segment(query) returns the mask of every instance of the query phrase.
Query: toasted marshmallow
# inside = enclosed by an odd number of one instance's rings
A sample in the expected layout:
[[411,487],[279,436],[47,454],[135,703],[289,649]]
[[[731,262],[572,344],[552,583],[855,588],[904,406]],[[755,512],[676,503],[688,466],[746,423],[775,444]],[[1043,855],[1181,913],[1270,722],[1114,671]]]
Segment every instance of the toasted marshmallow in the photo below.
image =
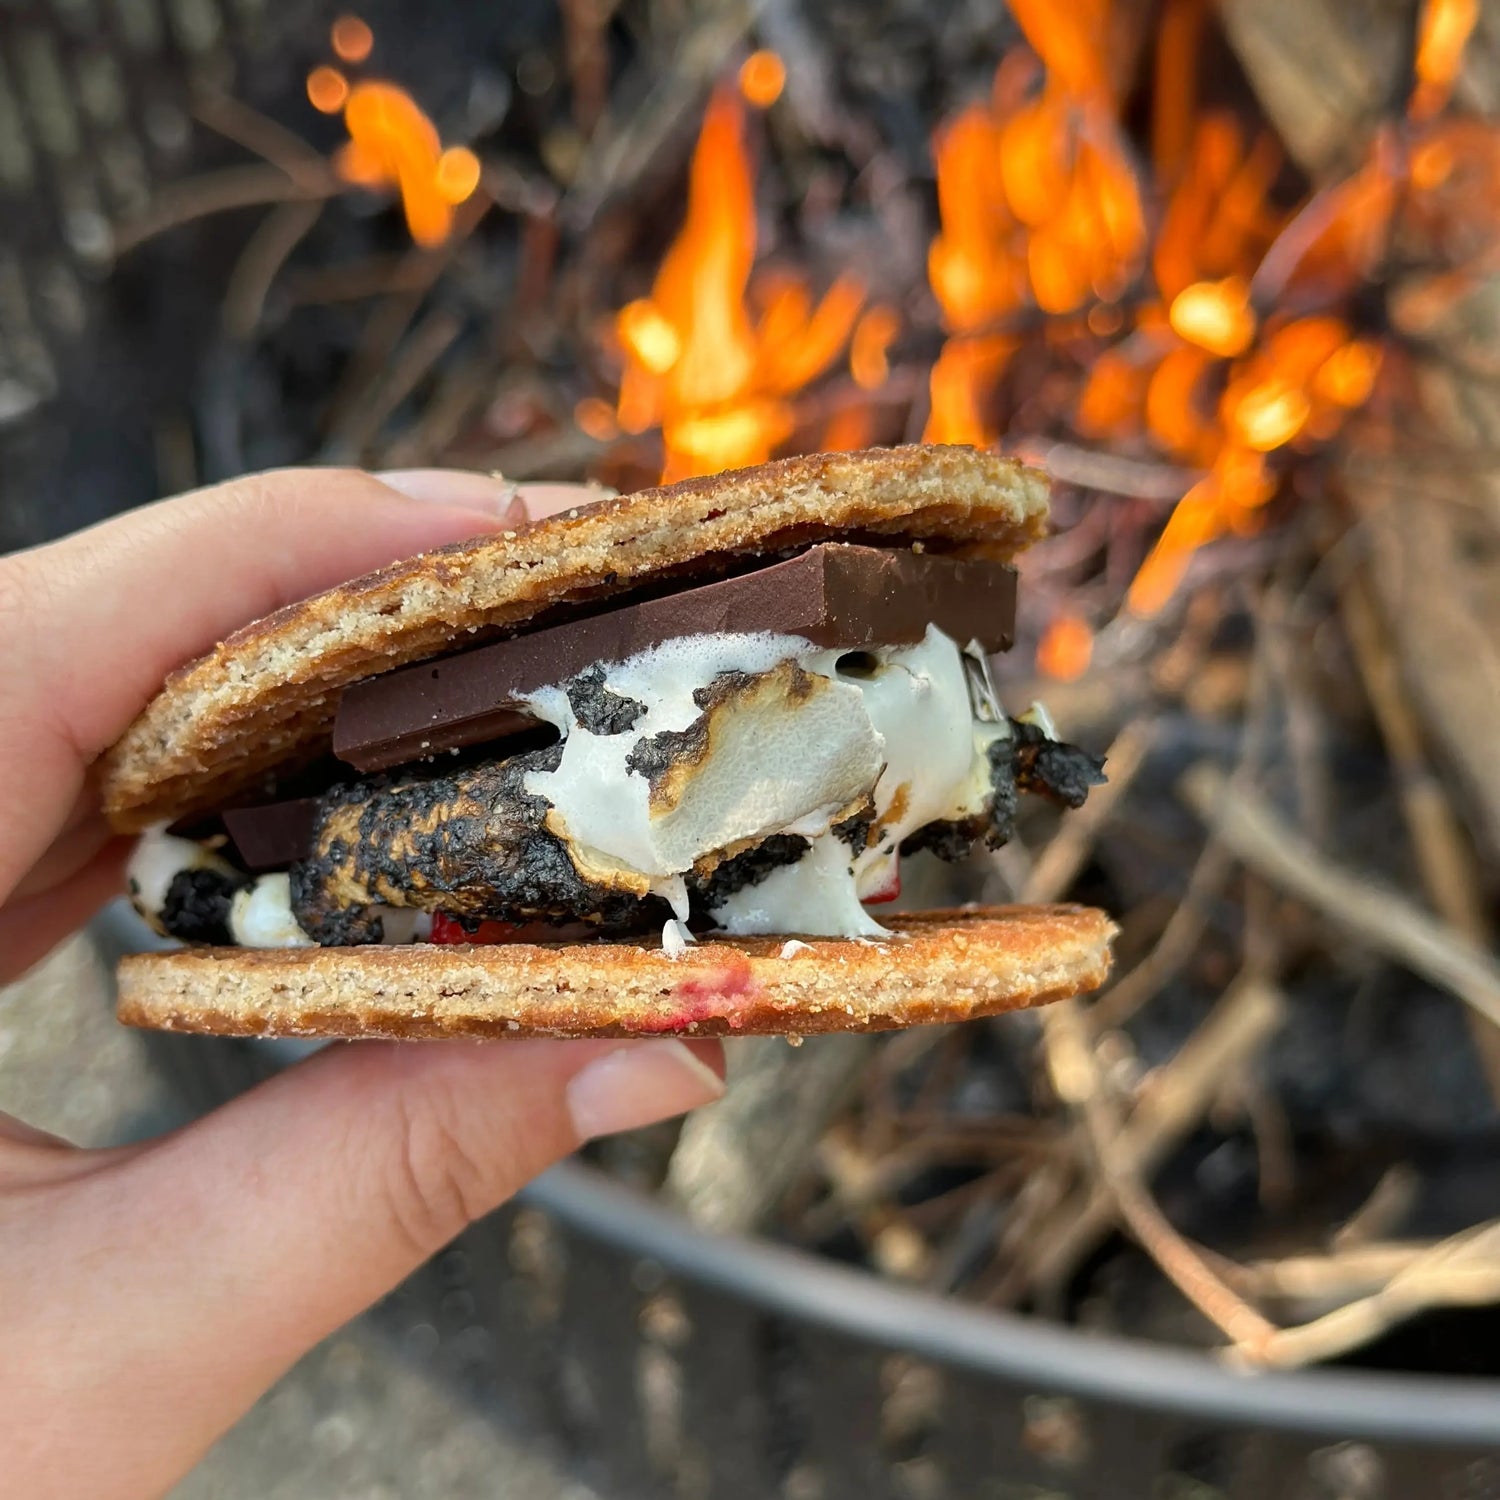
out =
[[[859,898],[888,882],[902,839],[930,822],[967,817],[982,809],[989,794],[988,744],[1010,733],[1007,722],[976,722],[961,650],[934,627],[920,644],[850,653],[819,648],[797,637],[766,635],[702,636],[679,639],[604,668],[604,687],[645,707],[628,729],[598,735],[580,726],[562,686],[543,689],[529,701],[533,712],[556,725],[565,741],[557,770],[527,776],[526,789],[550,802],[548,824],[592,878],[614,868],[622,885],[634,878],[671,902],[678,917],[687,916],[685,876],[703,857],[780,832],[809,838],[809,853],[728,897],[711,915],[725,932],[884,936],[885,929],[864,911]],[[872,802],[876,817],[868,845],[855,848],[831,829],[835,819]]]

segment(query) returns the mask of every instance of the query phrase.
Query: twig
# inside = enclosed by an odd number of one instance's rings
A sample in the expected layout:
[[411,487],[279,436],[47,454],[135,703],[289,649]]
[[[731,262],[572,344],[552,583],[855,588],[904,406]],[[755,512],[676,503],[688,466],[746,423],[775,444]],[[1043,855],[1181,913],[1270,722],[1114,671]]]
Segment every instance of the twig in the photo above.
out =
[[1303,1325],[1271,1332],[1271,1336],[1239,1341],[1232,1354],[1247,1363],[1286,1368],[1332,1358],[1371,1342],[1401,1322],[1431,1308],[1445,1306],[1483,1306],[1500,1300],[1500,1220],[1489,1221],[1437,1243],[1395,1273],[1381,1289]]
[[[1115,980],[1097,999],[1089,1012],[1095,1031],[1120,1026],[1150,1001],[1191,958],[1207,925],[1210,902],[1228,880],[1234,862],[1211,832],[1192,870],[1181,899],[1149,954],[1133,968]],[[1239,761],[1233,774],[1236,781],[1252,782],[1258,777],[1271,737],[1269,644],[1264,630],[1258,635],[1250,679]],[[1196,649],[1201,651],[1206,644],[1206,633]]]
[[295,180],[276,167],[256,163],[226,168],[185,180],[163,189],[139,215],[118,225],[113,232],[113,251],[118,256],[163,232],[207,216],[232,209],[267,204],[326,199],[347,189],[329,169],[315,188],[310,182]]
[[605,445],[576,427],[568,426],[536,437],[519,439],[502,447],[485,450],[475,461],[484,469],[499,472],[513,479],[575,477],[579,470],[599,457]]
[[[1490,947],[1494,936],[1479,896],[1481,883],[1473,855],[1442,784],[1428,763],[1419,721],[1401,687],[1399,667],[1369,585],[1362,576],[1349,577],[1340,595],[1345,630],[1394,769],[1397,793],[1422,882],[1432,906],[1453,928],[1481,947]],[[1500,1031],[1485,1018],[1469,1012],[1470,1028],[1493,1097],[1500,1101]]]
[[[264,203],[280,203],[296,207],[295,215],[279,217],[276,232],[285,235],[287,222],[299,222],[310,213],[309,204],[323,201],[345,189],[327,161],[301,138],[238,100],[219,93],[203,93],[194,101],[193,114],[203,124],[262,158],[264,163],[224,169],[176,184],[161,193],[140,216],[116,228],[114,250],[119,254],[165,230],[217,212]],[[256,252],[254,240],[244,253],[246,261]]]
[[1013,453],[1024,461],[1044,467],[1054,480],[1102,493],[1167,504],[1177,502],[1202,476],[1202,472],[1165,463],[1099,452],[1075,444],[1028,439],[1013,445]]
[[608,89],[608,59],[605,33],[618,0],[561,0],[559,5],[564,25],[564,47],[571,87],[574,124],[585,140],[592,134],[604,107]]
[[225,329],[232,337],[248,339],[259,324],[272,283],[296,247],[311,230],[322,214],[324,203],[319,200],[283,203],[263,219],[238,258],[226,289],[222,316]]
[[340,434],[340,441],[355,457],[362,456],[387,418],[430,370],[462,332],[462,321],[444,309],[430,314],[415,330],[384,371],[382,379],[371,389],[366,400],[349,416]]
[[410,253],[401,291],[391,294],[371,315],[358,348],[350,359],[331,404],[327,425],[329,434],[321,457],[326,463],[347,461],[356,454],[345,430],[365,425],[363,409],[375,387],[383,380],[388,361],[416,315],[428,292],[450,265],[456,253],[493,204],[487,195],[477,194],[458,208],[448,239],[431,250],[414,250]]
[[1074,1001],[1062,1001],[1043,1011],[1043,1022],[1054,1086],[1062,1098],[1080,1114],[1098,1167],[1100,1188],[1135,1238],[1182,1293],[1240,1349],[1258,1353],[1267,1347],[1278,1331],[1219,1277],[1200,1253],[1169,1223],[1144,1185],[1121,1140],[1121,1123],[1108,1099],[1081,1011]]
[[202,91],[194,98],[192,109],[193,117],[210,129],[280,169],[290,178],[309,187],[315,187],[329,171],[328,163],[318,151],[293,132],[234,97],[214,91]]
[[397,433],[381,455],[381,466],[391,468],[419,467],[432,462],[447,451],[472,413],[493,391],[497,382],[496,358],[491,351],[482,350],[455,361],[440,375],[435,391],[409,426]]
[[1293,775],[1298,823],[1316,843],[1325,841],[1330,823],[1330,802],[1323,729],[1316,716],[1303,679],[1303,663],[1291,640],[1288,601],[1281,589],[1269,589],[1263,602],[1260,625],[1266,648],[1266,659],[1278,691],[1284,714],[1284,740]]
[[1414,1169],[1403,1163],[1398,1163],[1385,1170],[1368,1197],[1331,1236],[1330,1243],[1335,1250],[1350,1249],[1386,1237],[1405,1217],[1411,1208],[1420,1186],[1420,1180]]
[[730,1061],[731,1087],[723,1099],[689,1117],[668,1170],[667,1193],[696,1225],[723,1231],[745,1231],[759,1226],[794,1179],[868,1063],[873,1038],[863,1033],[830,1033],[809,1038],[795,1054],[778,1038],[749,1038],[738,1044]]
[[[1115,1131],[1114,1159],[1119,1171],[1147,1180],[1197,1125],[1229,1079],[1247,1066],[1282,1025],[1287,1005],[1279,990],[1260,978],[1246,978],[1234,985],[1168,1064],[1162,1066],[1144,1082],[1128,1120]],[[1083,1187],[1064,1202],[1021,1250],[1021,1274],[1027,1285],[1041,1290],[1059,1285],[1108,1229],[1113,1216],[1111,1194],[1098,1182]]]
[[1395,1276],[1407,1270],[1433,1247],[1429,1242],[1374,1242],[1324,1254],[1297,1255],[1242,1264],[1215,1262],[1223,1278],[1242,1295],[1258,1302],[1298,1303],[1303,1305],[1303,1319],[1379,1292]]
[[1220,844],[1210,839],[1196,861],[1180,900],[1150,952],[1134,966],[1114,981],[1092,1006],[1091,1018],[1097,1030],[1121,1027],[1146,1004],[1181,970],[1196,950],[1207,923],[1211,900],[1222,888],[1232,870],[1233,860]]
[[671,154],[667,148],[672,138],[685,132],[691,114],[712,78],[717,75],[751,24],[754,7],[743,0],[707,0],[690,11],[691,22],[680,34],[673,56],[643,55],[632,78],[615,91],[617,100],[630,102],[628,113],[617,124],[607,111],[595,132],[562,207],[563,220],[571,230],[588,225],[610,201],[624,194],[652,169],[659,170]]
[[1179,784],[1183,796],[1236,857],[1276,885],[1309,904],[1375,950],[1403,964],[1459,997],[1493,1022],[1500,1025],[1500,964],[1454,929],[1430,917],[1402,897],[1335,866],[1280,820],[1258,795],[1246,788],[1233,786],[1218,768],[1203,762],[1186,772]]

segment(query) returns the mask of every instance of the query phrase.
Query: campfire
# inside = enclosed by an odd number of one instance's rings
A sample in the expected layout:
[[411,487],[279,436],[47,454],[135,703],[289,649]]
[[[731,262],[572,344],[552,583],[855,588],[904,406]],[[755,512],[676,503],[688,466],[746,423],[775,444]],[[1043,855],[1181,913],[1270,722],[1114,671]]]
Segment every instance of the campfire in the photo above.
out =
[[[934,13],[907,57],[807,12],[731,38],[697,19],[666,40],[607,6],[564,6],[560,47],[525,51],[507,82],[441,87],[356,16],[341,17],[299,73],[296,104],[201,91],[196,128],[239,155],[178,183],[114,225],[114,253],[127,270],[224,211],[246,217],[222,283],[222,348],[285,400],[256,404],[232,380],[205,392],[204,430],[239,435],[229,463],[267,454],[394,467],[437,462],[635,486],[802,452],[914,439],[999,446],[1051,471],[1060,530],[1027,557],[1021,642],[999,665],[1009,693],[1043,692],[1069,737],[1109,752],[1110,787],[1065,823],[1031,822],[1015,846],[959,869],[916,863],[905,882],[910,901],[1090,899],[1121,918],[1117,979],[1096,999],[989,1026],[754,1053],[761,1085],[669,1140],[603,1151],[705,1223],[777,1233],[943,1292],[1290,1365],[1350,1354],[1452,1368],[1469,1356],[1394,1331],[1429,1308],[1500,1301],[1500,1184],[1492,1142],[1500,1079],[1500,967],[1493,956],[1494,876],[1500,865],[1500,584],[1494,492],[1500,207],[1494,23],[1473,0],[1425,0],[1408,31],[1384,12],[1365,37],[1321,6],[1289,43],[1273,6],[1176,0],[1141,7],[1014,0],[989,36]],[[1489,1142],[1461,1191],[1454,1161],[1481,1136]],[[731,1199],[706,1164],[728,1160],[746,1189]]]

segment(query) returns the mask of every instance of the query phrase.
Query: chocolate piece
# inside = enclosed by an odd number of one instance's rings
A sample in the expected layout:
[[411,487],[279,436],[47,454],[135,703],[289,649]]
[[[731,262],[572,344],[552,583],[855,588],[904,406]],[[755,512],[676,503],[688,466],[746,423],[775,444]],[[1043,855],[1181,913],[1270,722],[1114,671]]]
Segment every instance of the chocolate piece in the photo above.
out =
[[222,819],[242,864],[252,872],[280,869],[306,857],[312,848],[318,805],[318,798],[304,797],[270,804],[230,809],[223,812]]
[[822,543],[790,559],[741,575],[652,599],[369,679],[346,690],[335,721],[334,753],[364,773],[381,770],[531,728],[536,722],[517,707],[517,699],[543,686],[562,683],[597,663],[620,661],[665,641],[692,634],[770,632],[802,637],[823,648],[850,648],[918,643],[931,623],[962,644],[975,639],[992,652],[1008,648],[1013,640],[1016,588],[1015,570],[995,562],[840,543]]

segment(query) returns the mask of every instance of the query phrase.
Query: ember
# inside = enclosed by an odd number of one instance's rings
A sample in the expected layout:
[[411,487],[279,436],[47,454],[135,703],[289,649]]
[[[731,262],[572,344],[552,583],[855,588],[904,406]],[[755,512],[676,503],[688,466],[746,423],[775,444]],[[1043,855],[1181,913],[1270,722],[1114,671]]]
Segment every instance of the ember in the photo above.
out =
[[[337,171],[346,182],[374,190],[398,190],[411,236],[419,245],[432,246],[446,240],[452,227],[454,207],[470,198],[478,186],[482,168],[473,153],[463,146],[443,149],[436,128],[407,92],[395,84],[377,81],[350,83],[338,69],[325,65],[313,69],[307,80],[307,95],[317,110],[330,114],[342,111],[350,139],[334,159]],[[350,64],[364,61],[373,49],[373,33],[359,17],[342,16],[332,26],[330,40],[337,57]]]

